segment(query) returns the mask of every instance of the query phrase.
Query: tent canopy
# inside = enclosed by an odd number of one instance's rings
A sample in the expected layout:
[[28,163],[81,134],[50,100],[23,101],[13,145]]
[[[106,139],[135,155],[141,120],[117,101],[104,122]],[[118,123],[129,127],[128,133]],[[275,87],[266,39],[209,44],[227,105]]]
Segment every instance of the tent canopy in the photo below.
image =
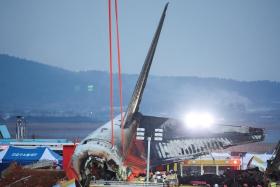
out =
[[271,159],[272,155],[273,154],[259,154],[247,153],[243,158],[242,169],[248,169],[247,166],[250,167],[257,167],[261,170],[263,171],[266,170],[267,164],[267,160]]
[[16,162],[19,164],[24,165],[30,164],[41,160],[51,160],[57,163],[57,164],[61,163],[62,159],[62,157],[53,151],[46,147],[38,147],[33,149],[29,149],[16,147],[9,146],[7,149],[0,152],[0,163],[10,163],[15,161]]

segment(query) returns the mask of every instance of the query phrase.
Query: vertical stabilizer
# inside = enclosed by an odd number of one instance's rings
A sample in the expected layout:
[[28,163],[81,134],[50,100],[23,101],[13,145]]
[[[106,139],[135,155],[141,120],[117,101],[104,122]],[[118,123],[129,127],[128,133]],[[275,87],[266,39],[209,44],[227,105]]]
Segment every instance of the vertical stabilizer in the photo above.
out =
[[129,127],[129,125],[133,117],[133,114],[138,111],[141,100],[146,83],[149,73],[150,68],[152,63],[156,48],[161,31],[165,16],[168,5],[168,3],[167,3],[163,11],[159,24],[155,33],[150,47],[143,66],[137,82],[131,99],[127,109],[126,114],[124,120],[125,128]]

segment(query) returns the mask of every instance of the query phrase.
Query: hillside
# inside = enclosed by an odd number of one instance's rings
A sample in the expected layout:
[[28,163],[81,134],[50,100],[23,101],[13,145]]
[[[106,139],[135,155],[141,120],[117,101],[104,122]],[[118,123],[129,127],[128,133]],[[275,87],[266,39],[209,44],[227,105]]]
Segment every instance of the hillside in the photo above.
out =
[[[108,114],[109,106],[109,76],[107,72],[94,71],[74,72],[6,55],[0,55],[0,114],[4,115],[15,114],[21,114],[37,116],[73,116],[77,115],[84,116],[92,115],[92,117],[106,119]],[[189,110],[196,109],[210,109],[221,116],[233,117],[245,115],[253,115],[257,114],[279,116],[280,106],[280,82],[261,81],[246,82],[214,78],[182,77],[172,77],[150,76],[146,87],[140,109],[145,113],[166,116],[178,117],[183,113]],[[123,74],[124,106],[128,103],[138,75],[131,75]],[[119,107],[118,89],[115,85],[114,92],[115,107],[117,111]],[[117,86],[117,76],[114,74],[114,79]]]

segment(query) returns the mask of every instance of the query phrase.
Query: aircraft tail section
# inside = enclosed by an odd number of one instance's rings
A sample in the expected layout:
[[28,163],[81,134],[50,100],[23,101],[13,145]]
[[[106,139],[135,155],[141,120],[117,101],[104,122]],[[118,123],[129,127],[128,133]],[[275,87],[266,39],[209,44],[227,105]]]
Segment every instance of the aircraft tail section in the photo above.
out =
[[161,18],[156,31],[153,38],[152,42],[147,55],[143,66],[139,77],[134,90],[132,97],[128,106],[124,120],[124,127],[127,128],[129,127],[134,114],[138,111],[140,102],[141,102],[142,97],[146,83],[149,73],[150,68],[152,63],[156,48],[159,38],[163,24],[165,18],[166,12],[168,6],[168,2],[165,6],[165,7],[161,16]]

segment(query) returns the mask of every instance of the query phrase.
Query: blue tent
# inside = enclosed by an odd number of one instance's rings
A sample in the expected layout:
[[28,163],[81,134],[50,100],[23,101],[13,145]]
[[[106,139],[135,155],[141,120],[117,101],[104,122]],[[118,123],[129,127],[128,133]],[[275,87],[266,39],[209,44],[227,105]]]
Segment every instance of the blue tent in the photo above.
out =
[[22,148],[9,146],[8,148],[0,152],[0,170],[1,170],[7,167],[10,163],[15,162],[16,162],[20,165],[26,165],[34,163],[43,160],[50,160],[55,162],[60,165],[62,161],[62,157],[53,151],[46,147],[39,147],[31,149],[29,148]]

